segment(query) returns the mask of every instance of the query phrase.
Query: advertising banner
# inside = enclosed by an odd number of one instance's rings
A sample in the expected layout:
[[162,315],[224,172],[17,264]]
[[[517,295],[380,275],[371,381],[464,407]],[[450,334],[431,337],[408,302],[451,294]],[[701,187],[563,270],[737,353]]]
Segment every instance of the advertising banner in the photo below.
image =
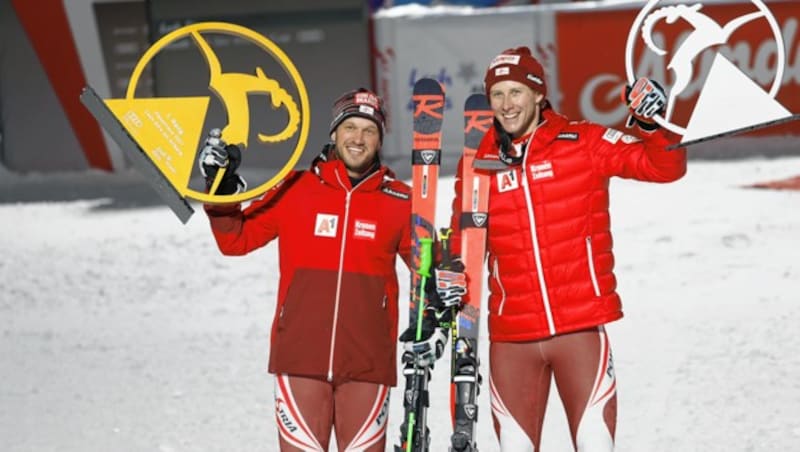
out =
[[[460,106],[470,93],[481,91],[487,63],[504,49],[528,45],[544,67],[548,85],[548,98],[555,109],[574,120],[587,120],[622,130],[628,112],[619,95],[624,85],[639,77],[649,77],[661,83],[670,95],[668,113],[658,121],[685,138],[696,138],[800,114],[800,1],[713,1],[700,3],[653,0],[609,5],[594,2],[478,9],[466,8],[395,8],[375,15],[375,78],[378,92],[388,100],[391,127],[384,148],[387,159],[402,158],[411,144],[409,99],[412,85],[419,77],[432,77],[444,84],[447,98],[443,136],[443,171],[452,171],[451,158],[461,146]],[[742,135],[695,145],[690,152],[694,156],[732,157],[766,152],[787,153],[798,152],[794,144],[800,132],[800,121],[790,121]]]
[[[670,109],[667,120],[676,126],[676,132],[687,138],[687,125],[702,93],[720,91],[730,104],[717,99],[705,108],[707,114],[724,118],[727,124],[734,124],[742,118],[752,123],[765,119],[773,109],[788,113],[800,112],[800,40],[798,33],[800,2],[773,2],[765,4],[757,1],[682,7],[674,6],[676,2],[655,2],[643,15],[643,27],[631,30],[641,9],[581,10],[561,11],[556,16],[559,76],[562,93],[561,112],[572,118],[580,118],[621,129],[628,111],[619,101],[621,88],[627,81],[625,48],[630,34],[635,41],[629,60],[636,77],[648,77],[660,82],[668,92]],[[800,135],[800,122],[795,121],[751,133],[758,136]],[[709,76],[714,64],[720,69],[725,63],[735,67],[726,71],[735,75]],[[660,56],[645,45],[648,37],[655,48],[665,50]],[[782,39],[785,48],[782,62],[778,55],[778,41]],[[768,18],[771,11],[779,32],[777,38]],[[754,90],[761,94],[752,99],[747,95]],[[783,75],[776,74],[782,65]]]

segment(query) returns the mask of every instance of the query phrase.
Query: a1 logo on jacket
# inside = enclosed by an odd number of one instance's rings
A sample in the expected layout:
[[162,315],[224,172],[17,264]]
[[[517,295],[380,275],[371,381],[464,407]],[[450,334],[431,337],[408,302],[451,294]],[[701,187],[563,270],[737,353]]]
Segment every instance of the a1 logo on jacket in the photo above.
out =
[[336,215],[318,213],[316,218],[314,235],[322,237],[336,237],[338,222],[338,216]]
[[497,185],[499,193],[510,191],[519,188],[519,179],[516,170],[510,170],[497,173]]

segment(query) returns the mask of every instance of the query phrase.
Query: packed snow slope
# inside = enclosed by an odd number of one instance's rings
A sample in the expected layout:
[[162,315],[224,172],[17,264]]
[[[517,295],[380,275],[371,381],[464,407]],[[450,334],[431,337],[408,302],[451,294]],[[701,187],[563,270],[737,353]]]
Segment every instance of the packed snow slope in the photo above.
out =
[[[276,244],[241,258],[220,256],[201,210],[184,226],[135,176],[67,175],[56,177],[17,176],[2,171],[0,181],[0,448],[5,452],[185,452],[278,451],[273,410],[273,378],[265,372],[278,275]],[[797,451],[800,440],[800,221],[800,192],[741,188],[747,184],[795,176],[800,172],[800,157],[771,160],[754,159],[731,162],[690,162],[688,175],[676,184],[662,185],[614,180],[611,199],[618,279],[626,316],[608,327],[618,380],[619,413],[616,449],[621,452]],[[438,365],[432,383],[432,452],[446,451],[449,433],[447,364]],[[572,451],[564,415],[554,386],[542,441],[544,452]],[[480,398],[479,446],[485,452],[499,450],[492,431],[486,378]],[[388,436],[390,444],[397,440],[402,411],[401,390],[392,391]],[[439,223],[444,224],[452,192],[452,177],[442,180]],[[398,263],[403,293],[408,289],[408,272]]]

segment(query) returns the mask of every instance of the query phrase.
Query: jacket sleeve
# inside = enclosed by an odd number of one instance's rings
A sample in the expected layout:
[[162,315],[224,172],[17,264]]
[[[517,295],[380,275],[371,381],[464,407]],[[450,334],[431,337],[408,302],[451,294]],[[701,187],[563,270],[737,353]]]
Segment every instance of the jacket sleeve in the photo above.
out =
[[398,253],[409,270],[412,268],[412,258],[411,254],[412,244],[411,242],[412,238],[411,232],[410,209],[409,210],[409,214],[408,221],[405,221],[402,229],[401,236],[398,246]]
[[686,172],[686,149],[665,150],[667,146],[677,142],[677,136],[660,128],[652,133],[641,133],[641,140],[613,129],[607,129],[600,126],[594,126],[596,135],[592,148],[593,165],[603,174],[608,177],[616,176],[644,181],[665,183],[680,179]]
[[267,244],[278,236],[281,214],[281,206],[287,192],[298,178],[298,173],[292,173],[286,180],[266,193],[261,199],[254,202],[243,211],[240,204],[218,205],[204,205],[204,209],[208,217],[213,235],[222,254],[235,256],[246,254]]

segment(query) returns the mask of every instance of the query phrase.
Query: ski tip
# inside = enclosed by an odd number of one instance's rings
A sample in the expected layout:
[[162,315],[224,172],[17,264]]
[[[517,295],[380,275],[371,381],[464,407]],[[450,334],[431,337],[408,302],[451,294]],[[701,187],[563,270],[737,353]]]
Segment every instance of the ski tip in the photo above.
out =
[[443,86],[437,81],[433,79],[429,78],[421,78],[415,82],[413,90],[415,94],[427,94],[431,95],[438,94],[443,94],[444,92]]
[[464,107],[464,142],[465,148],[472,149],[477,149],[484,135],[492,126],[494,115],[484,94],[480,93],[474,93],[466,99]]
[[440,135],[443,119],[445,103],[445,98],[443,88],[438,81],[428,78],[422,78],[415,83],[412,98],[414,109],[413,130],[415,134],[414,143],[414,149],[436,149],[440,147],[441,135]]
[[465,110],[490,110],[490,106],[486,97],[483,93],[473,93],[466,99],[465,104]]

